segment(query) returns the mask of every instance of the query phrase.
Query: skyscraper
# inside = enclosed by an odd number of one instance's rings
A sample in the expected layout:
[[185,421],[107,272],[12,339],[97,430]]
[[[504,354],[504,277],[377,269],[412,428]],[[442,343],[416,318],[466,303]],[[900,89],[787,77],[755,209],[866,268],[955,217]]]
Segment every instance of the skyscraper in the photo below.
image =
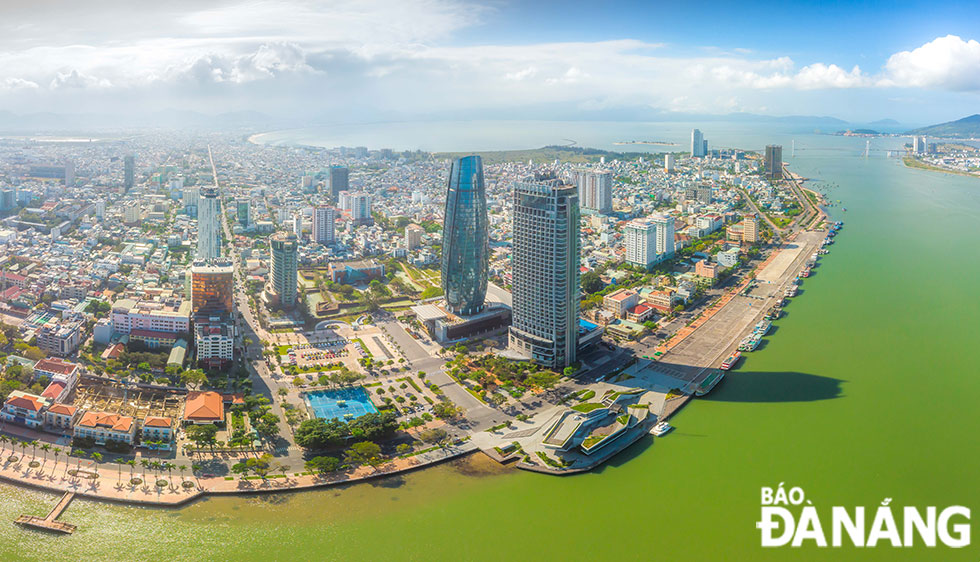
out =
[[765,169],[765,177],[772,179],[782,179],[783,175],[782,164],[782,147],[779,145],[767,145],[765,151],[765,157],[764,161]]
[[483,309],[486,294],[489,258],[489,241],[487,208],[481,156],[467,156],[453,161],[449,177],[445,211],[441,270],[442,284],[448,307],[456,314],[471,315],[479,312]]
[[410,251],[415,249],[421,246],[422,235],[426,232],[423,228],[415,224],[409,224],[405,229],[405,248]]
[[332,244],[335,240],[335,232],[336,210],[332,207],[324,205],[314,206],[312,220],[312,238],[314,242],[321,244]]
[[701,157],[705,156],[705,144],[702,132],[698,129],[693,129],[691,135],[691,153],[692,157]]
[[236,207],[237,219],[240,225],[244,228],[248,228],[251,224],[250,199],[246,198],[236,200]]
[[291,308],[295,305],[297,297],[297,275],[298,261],[297,257],[298,243],[295,234],[279,233],[271,237],[271,262],[270,281],[267,291],[270,301],[284,308]]
[[198,214],[198,210],[200,199],[200,193],[198,188],[194,187],[184,187],[182,193],[182,197],[185,213],[188,217],[196,218]]
[[135,185],[135,156],[130,154],[124,157],[124,188],[128,191]]
[[664,170],[667,173],[673,173],[675,164],[675,158],[673,154],[667,153],[666,155],[665,153]]
[[213,261],[198,260],[193,263],[191,270],[191,313],[194,318],[203,318],[220,317],[224,319],[230,318],[232,314],[234,284],[233,279],[233,265],[229,262],[221,263]]
[[213,259],[220,256],[220,236],[219,223],[220,219],[219,200],[219,190],[215,187],[205,187],[200,189],[198,215],[198,244],[197,259],[204,260]]
[[340,192],[349,190],[349,168],[342,166],[333,166],[330,168],[329,179],[330,197],[335,202],[336,202]]
[[654,215],[650,220],[657,228],[657,263],[674,257],[674,217],[659,215]]
[[646,220],[633,220],[624,227],[624,233],[626,253],[625,259],[628,263],[646,268],[657,263],[657,229],[656,225]]
[[369,224],[373,222],[371,211],[371,196],[364,192],[351,193],[348,197],[349,207],[349,211],[351,219],[355,224]]
[[651,218],[651,222],[656,226],[657,261],[661,262],[674,256],[675,249],[675,229],[673,217],[658,215]]
[[580,281],[579,203],[576,187],[564,184],[552,175],[538,176],[515,184],[513,217],[513,323],[508,334],[511,348],[547,367],[562,368],[575,362],[577,351]]
[[65,187],[74,187],[75,179],[75,167],[74,162],[69,161],[65,163],[65,175],[64,177]]
[[573,171],[571,176],[573,184],[578,187],[579,203],[581,208],[595,211],[600,213],[607,214],[612,212],[612,173],[604,170],[594,170],[583,168]]

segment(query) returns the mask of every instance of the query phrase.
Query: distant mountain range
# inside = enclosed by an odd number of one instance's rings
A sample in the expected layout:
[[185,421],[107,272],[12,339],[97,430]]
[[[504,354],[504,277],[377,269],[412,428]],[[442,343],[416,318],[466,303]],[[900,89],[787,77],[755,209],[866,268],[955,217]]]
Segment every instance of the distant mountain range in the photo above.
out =
[[908,131],[908,134],[952,138],[980,138],[980,114],[975,114],[958,120],[920,128]]

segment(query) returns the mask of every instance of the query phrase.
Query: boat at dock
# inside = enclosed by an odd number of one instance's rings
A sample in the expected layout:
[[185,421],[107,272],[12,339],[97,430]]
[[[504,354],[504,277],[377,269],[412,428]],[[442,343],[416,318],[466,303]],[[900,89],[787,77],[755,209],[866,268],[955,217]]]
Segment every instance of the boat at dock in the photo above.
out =
[[724,377],[724,372],[720,370],[713,370],[697,388],[695,392],[695,396],[703,396],[709,393]]
[[758,334],[759,336],[763,336],[767,334],[771,328],[772,323],[769,319],[764,319],[756,325],[753,331],[753,334]]
[[661,421],[652,428],[649,433],[652,435],[659,437],[664,435],[672,430],[674,428],[669,423],[665,421]]
[[736,350],[736,351],[722,362],[721,367],[722,370],[727,371],[734,367],[740,359],[741,355],[740,351]]
[[761,343],[762,337],[761,335],[754,333],[748,336],[742,340],[739,344],[737,349],[740,351],[752,351],[756,349],[759,345]]

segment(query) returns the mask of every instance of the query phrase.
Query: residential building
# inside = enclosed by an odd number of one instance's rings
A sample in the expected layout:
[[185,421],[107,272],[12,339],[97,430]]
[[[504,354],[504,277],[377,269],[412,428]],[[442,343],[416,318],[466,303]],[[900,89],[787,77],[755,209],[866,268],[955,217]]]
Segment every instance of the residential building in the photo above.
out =
[[295,234],[288,234],[280,233],[272,236],[270,241],[271,249],[271,264],[267,297],[270,302],[284,308],[291,308],[295,305],[297,297],[298,243]]
[[756,244],[759,240],[759,220],[757,216],[753,215],[748,215],[743,221],[742,237],[744,242],[751,244]]
[[371,211],[371,196],[364,192],[359,192],[355,193],[351,193],[348,198],[349,204],[349,212],[351,220],[356,224],[369,224],[373,222]]
[[633,220],[624,227],[625,260],[628,263],[646,268],[658,263],[657,244],[657,226],[649,220]]
[[764,165],[765,177],[772,179],[782,179],[783,175],[782,160],[782,147],[779,145],[767,145],[765,149]]
[[220,224],[221,218],[220,213],[219,190],[215,187],[205,187],[200,189],[199,195],[198,218],[198,244],[196,257],[200,260],[206,260],[218,258],[221,254],[220,241]]
[[673,173],[675,170],[675,156],[671,153],[666,153],[664,161],[664,171],[667,173]]
[[702,157],[706,156],[705,143],[702,132],[698,129],[693,129],[691,136],[691,153],[692,157]]
[[335,231],[336,211],[333,207],[322,205],[318,205],[313,209],[312,234],[312,240],[317,243],[329,245],[335,243]]
[[695,265],[695,274],[701,277],[713,280],[717,277],[717,265],[709,263],[707,259],[698,261]]
[[61,381],[65,383],[69,390],[73,389],[77,384],[82,371],[82,366],[59,358],[45,358],[36,362],[33,367],[33,373],[36,378],[46,377],[51,381]]
[[573,170],[571,176],[572,182],[578,187],[579,207],[603,214],[612,213],[612,173],[604,170],[595,170],[584,168]]
[[71,433],[81,411],[76,407],[71,405],[60,403],[54,403],[44,412],[44,425],[47,429],[51,429],[66,433]]
[[[145,330],[178,334],[186,334],[190,332],[190,318],[192,307],[190,300],[148,301],[138,301],[131,299],[120,299],[113,304],[111,315],[113,331],[120,334],[128,334],[134,330]],[[193,295],[193,278],[191,286]],[[191,274],[193,276],[193,267]]]
[[614,314],[617,318],[621,318],[625,316],[627,310],[636,306],[640,300],[640,295],[636,291],[629,289],[619,289],[603,297],[603,308]]
[[141,218],[141,208],[139,202],[132,202],[123,207],[123,222],[129,225],[133,225],[139,223]]
[[91,438],[96,444],[103,445],[110,441],[119,442],[132,445],[134,441],[136,426],[134,418],[113,413],[89,411],[82,414],[74,426],[73,436],[77,438]]
[[74,320],[66,319],[58,321],[52,320],[43,325],[36,333],[37,341],[37,346],[48,354],[63,357],[73,354],[79,347],[84,324],[81,320]]
[[201,321],[195,323],[195,344],[197,351],[197,364],[209,368],[222,368],[227,365],[233,360],[234,340],[232,327],[226,323]]
[[675,252],[675,222],[673,217],[660,215],[656,215],[651,218],[651,222],[656,226],[656,233],[657,261],[660,262],[672,258]]
[[420,247],[421,247],[421,241],[425,231],[421,226],[414,224],[409,224],[405,229],[405,247],[409,252]]
[[443,232],[443,243],[441,269],[441,280],[448,308],[454,313],[469,316],[480,312],[484,306],[488,282],[489,242],[487,207],[481,156],[468,156],[455,160],[452,164],[448,185]]
[[151,449],[171,449],[173,438],[173,421],[170,417],[148,416],[142,421],[141,428],[141,446]]
[[512,290],[513,321],[509,334],[509,346],[519,354],[550,368],[563,368],[576,361],[579,315],[580,283],[579,277],[580,247],[579,235],[580,225],[577,188],[563,183],[552,175],[540,175],[515,184],[513,213]]
[[54,403],[51,399],[17,390],[9,394],[0,413],[5,422],[21,425],[35,429],[41,427],[44,422],[44,412]]

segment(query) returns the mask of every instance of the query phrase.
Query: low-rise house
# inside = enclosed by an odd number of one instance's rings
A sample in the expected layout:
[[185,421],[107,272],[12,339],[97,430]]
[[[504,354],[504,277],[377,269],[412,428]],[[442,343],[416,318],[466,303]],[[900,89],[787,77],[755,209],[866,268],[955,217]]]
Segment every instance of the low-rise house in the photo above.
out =
[[96,444],[103,445],[109,441],[123,442],[132,446],[135,434],[136,425],[132,417],[109,413],[88,411],[84,413],[74,426],[74,437],[87,438],[93,439]]
[[173,423],[171,418],[167,417],[152,416],[144,419],[141,425],[141,445],[146,448],[153,449],[170,449],[173,439]]
[[183,419],[185,424],[218,424],[224,422],[224,401],[220,393],[209,391],[196,391],[188,393],[185,403]]
[[59,358],[48,358],[39,360],[34,366],[33,370],[35,377],[47,376],[51,382],[62,382],[65,386],[65,392],[67,393],[74,389],[78,382],[82,369],[81,365],[63,360]]
[[42,426],[44,422],[44,413],[53,402],[48,398],[19,391],[12,391],[0,412],[4,421],[36,429]]
[[66,433],[71,433],[80,411],[77,407],[65,404],[55,403],[45,413],[45,426],[49,429],[59,430]]
[[611,312],[617,317],[623,317],[627,310],[635,306],[639,303],[639,294],[635,291],[628,289],[620,289],[603,297],[603,308]]

